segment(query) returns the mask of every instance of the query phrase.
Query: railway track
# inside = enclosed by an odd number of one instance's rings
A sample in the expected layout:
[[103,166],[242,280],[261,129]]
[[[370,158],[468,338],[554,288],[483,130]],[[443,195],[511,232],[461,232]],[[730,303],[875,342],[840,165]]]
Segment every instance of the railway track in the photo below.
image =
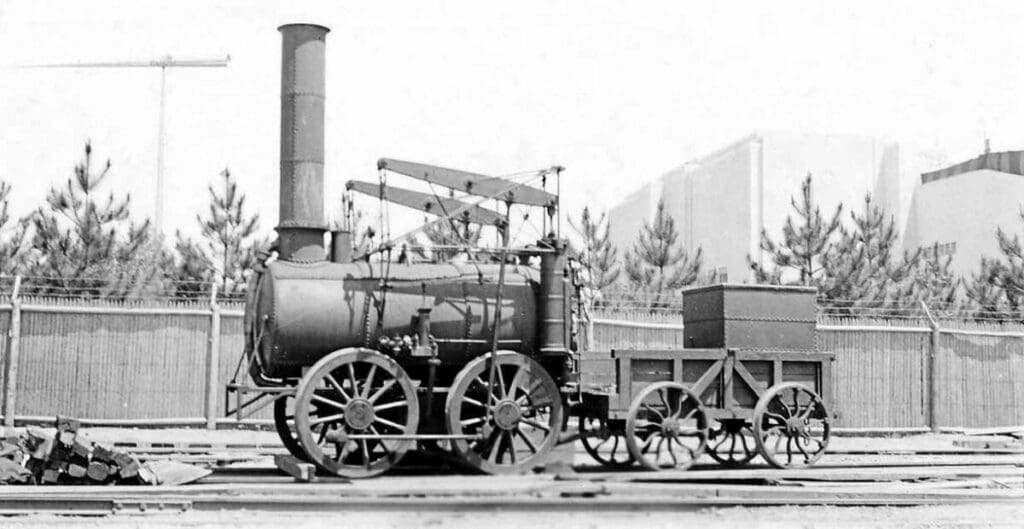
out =
[[85,486],[45,487],[12,486],[0,488],[0,514],[13,515],[41,513],[82,516],[131,515],[199,511],[304,512],[518,512],[552,511],[569,512],[635,511],[654,512],[691,511],[715,507],[800,505],[805,506],[902,506],[1024,502],[1024,468],[1016,465],[986,465],[902,466],[893,464],[871,467],[838,465],[812,469],[783,471],[764,468],[736,470],[693,470],[685,472],[575,472],[503,477],[452,475],[433,476],[401,475],[351,482],[335,478],[322,478],[318,483],[299,483],[268,468],[220,469],[197,484],[173,487]]

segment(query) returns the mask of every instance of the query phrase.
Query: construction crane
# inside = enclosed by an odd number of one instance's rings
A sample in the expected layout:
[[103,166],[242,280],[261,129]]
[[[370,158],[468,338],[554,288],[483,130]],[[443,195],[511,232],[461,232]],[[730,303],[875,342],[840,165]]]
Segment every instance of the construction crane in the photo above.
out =
[[22,68],[160,68],[160,91],[157,160],[156,191],[154,221],[154,231],[160,238],[163,234],[164,218],[164,172],[166,85],[166,72],[168,68],[209,68],[226,67],[230,61],[230,55],[212,58],[175,58],[168,55],[152,60],[130,61],[91,62],[44,64],[22,66]]

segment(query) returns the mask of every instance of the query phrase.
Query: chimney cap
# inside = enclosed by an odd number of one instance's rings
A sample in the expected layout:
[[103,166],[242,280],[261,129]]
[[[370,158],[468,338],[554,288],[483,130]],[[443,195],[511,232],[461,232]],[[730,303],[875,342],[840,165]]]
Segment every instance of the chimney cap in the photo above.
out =
[[322,30],[326,33],[332,31],[327,27],[322,25],[310,23],[287,23],[289,24],[284,24],[278,27],[278,31],[282,31],[287,28],[298,27],[307,27],[316,28]]

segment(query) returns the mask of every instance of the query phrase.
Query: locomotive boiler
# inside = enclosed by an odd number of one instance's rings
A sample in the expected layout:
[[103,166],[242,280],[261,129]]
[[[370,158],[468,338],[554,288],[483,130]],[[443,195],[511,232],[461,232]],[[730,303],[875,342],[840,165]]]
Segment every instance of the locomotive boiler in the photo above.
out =
[[[489,473],[525,472],[545,463],[557,443],[569,439],[569,416],[577,418],[577,433],[588,453],[603,464],[685,469],[705,453],[724,464],[745,464],[758,455],[777,467],[812,465],[828,445],[830,416],[822,396],[830,390],[830,355],[816,350],[813,290],[743,285],[714,285],[683,294],[687,348],[595,351],[577,334],[589,324],[584,275],[571,263],[557,223],[558,193],[546,190],[550,182],[560,189],[561,166],[506,179],[388,158],[378,161],[379,183],[350,182],[346,188],[437,216],[431,223],[450,222],[457,237],[459,224],[493,225],[502,241],[489,251],[464,241],[449,249],[467,254],[463,263],[413,263],[405,256],[394,257],[409,234],[383,241],[367,252],[354,256],[349,230],[328,230],[324,212],[325,41],[329,30],[313,24],[282,25],[280,213],[276,251],[253,270],[244,311],[245,347],[242,357],[253,385],[233,379],[226,388],[239,418],[272,403],[276,429],[290,453],[329,474],[363,478],[385,472],[413,448],[449,451],[470,467]],[[540,208],[543,224],[538,241],[518,247],[508,227],[513,208]],[[431,194],[388,186],[383,174],[394,173],[429,183]],[[505,215],[481,206],[486,199],[505,203]],[[459,197],[439,195],[435,187],[464,193]]]

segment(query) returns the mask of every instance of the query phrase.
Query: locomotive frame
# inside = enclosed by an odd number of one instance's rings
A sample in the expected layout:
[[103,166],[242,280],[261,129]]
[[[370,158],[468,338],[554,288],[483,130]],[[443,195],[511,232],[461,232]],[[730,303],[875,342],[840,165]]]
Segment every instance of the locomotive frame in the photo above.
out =
[[[438,217],[416,230],[383,242],[366,255],[352,256],[350,229],[327,230],[323,214],[324,50],[327,27],[306,24],[282,25],[281,197],[276,256],[259,263],[249,284],[244,321],[246,343],[236,374],[226,388],[227,413],[240,419],[272,404],[276,428],[287,450],[326,473],[357,479],[387,472],[412,448],[443,449],[482,473],[525,473],[545,463],[558,443],[572,441],[568,419],[576,417],[583,446],[599,461],[617,467],[637,462],[649,469],[686,469],[706,451],[725,465],[741,465],[759,454],[772,466],[813,465],[828,447],[830,415],[825,402],[831,390],[830,355],[816,351],[813,290],[725,284],[684,293],[687,348],[655,351],[613,350],[599,379],[615,378],[612,390],[594,382],[585,370],[588,353],[578,330],[588,325],[583,273],[570,263],[558,216],[562,168],[557,166],[510,179],[391,159],[378,161],[379,183],[349,183],[348,190],[378,195],[382,205],[389,199]],[[414,232],[438,223],[494,224],[502,241],[498,248],[473,248],[465,241],[456,247],[471,256],[471,264],[409,264],[391,255]],[[513,205],[542,208],[543,227],[537,244],[516,247],[508,229]],[[386,171],[428,182],[431,194],[388,187]],[[462,200],[438,197],[434,185],[467,194]],[[506,203],[505,215],[480,206],[488,199]],[[252,383],[239,382],[243,365]],[[494,257],[496,264],[475,258],[480,254]],[[546,191],[548,178],[553,176],[555,192]]]

